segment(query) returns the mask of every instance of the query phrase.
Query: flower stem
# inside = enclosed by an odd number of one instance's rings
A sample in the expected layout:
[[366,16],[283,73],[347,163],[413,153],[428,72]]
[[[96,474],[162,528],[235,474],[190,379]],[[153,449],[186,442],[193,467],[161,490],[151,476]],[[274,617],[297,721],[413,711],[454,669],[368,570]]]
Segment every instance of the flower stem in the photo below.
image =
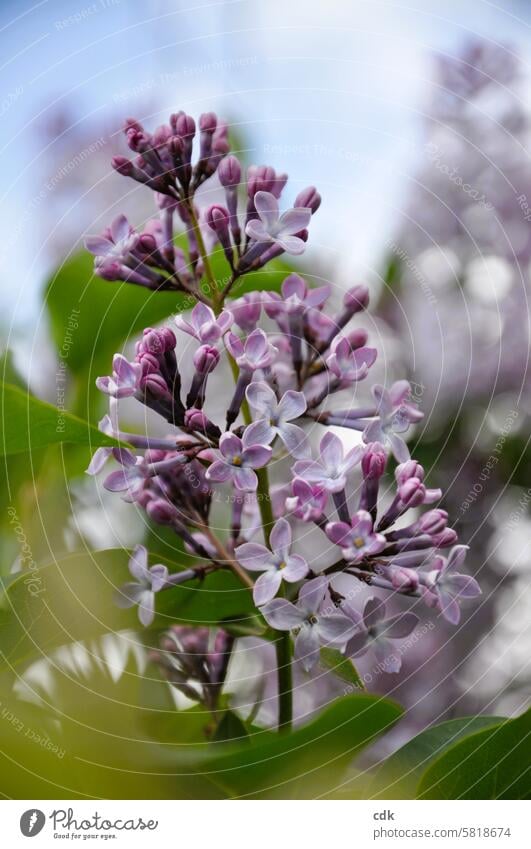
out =
[[277,675],[278,685],[278,702],[279,706],[278,721],[278,729],[280,733],[285,733],[290,731],[292,726],[293,702],[292,681],[291,648],[291,638],[289,632],[279,632],[278,638],[276,642]]
[[216,282],[205,246],[198,220],[194,210],[193,201],[190,201],[187,205],[187,209],[195,236],[198,248],[203,264],[205,276],[209,284],[212,307],[218,315],[221,308],[220,296],[218,295]]

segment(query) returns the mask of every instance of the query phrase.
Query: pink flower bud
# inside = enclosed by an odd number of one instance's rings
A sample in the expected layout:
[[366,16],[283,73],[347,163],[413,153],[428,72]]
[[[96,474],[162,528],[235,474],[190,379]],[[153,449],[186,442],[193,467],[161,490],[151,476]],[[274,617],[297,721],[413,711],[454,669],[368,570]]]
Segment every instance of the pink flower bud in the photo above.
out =
[[199,127],[201,132],[213,133],[216,129],[218,121],[216,114],[212,112],[208,112],[200,115],[199,120]]
[[158,524],[171,524],[174,522],[178,515],[175,507],[163,499],[153,499],[147,504],[146,511],[151,519]]
[[420,479],[412,477],[399,486],[399,495],[400,499],[406,508],[413,508],[421,505],[424,501],[426,490],[424,485]]
[[355,350],[361,347],[365,346],[368,340],[368,332],[363,328],[357,328],[346,334],[346,337],[352,350]]
[[384,475],[387,457],[384,447],[379,442],[367,444],[367,449],[361,460],[362,471],[365,478],[370,479],[377,479]]
[[416,572],[412,569],[401,567],[395,567],[391,566],[388,573],[390,577],[393,587],[400,591],[417,591],[419,584],[419,578]]
[[194,366],[199,373],[205,375],[214,370],[218,363],[220,358],[220,355],[217,349],[207,345],[202,345],[196,351],[193,358]]
[[321,203],[321,197],[316,188],[312,186],[309,186],[301,191],[297,196],[294,203],[294,208],[309,208],[314,215]]
[[348,290],[345,295],[343,301],[344,307],[350,311],[353,314],[367,308],[369,301],[369,292],[368,287],[362,284],[359,284]]
[[226,208],[218,204],[214,204],[208,208],[205,214],[205,219],[209,227],[217,233],[228,233],[230,216]]
[[111,164],[112,168],[122,175],[130,177],[133,173],[134,169],[133,163],[125,157],[121,156],[114,156],[111,160]]
[[218,175],[221,185],[225,187],[233,187],[239,185],[241,178],[241,167],[237,158],[233,155],[228,155],[220,164],[218,170]]
[[439,533],[433,535],[433,543],[435,547],[440,548],[445,548],[449,546],[453,545],[457,542],[458,536],[454,529],[446,528]]
[[433,509],[423,514],[418,521],[418,528],[421,532],[426,533],[431,535],[436,534],[440,534],[446,527],[448,518],[448,514],[445,510],[439,509]]
[[395,471],[395,477],[399,486],[411,478],[416,478],[423,482],[424,478],[424,470],[421,464],[415,460],[411,459],[399,465],[398,465]]
[[202,431],[206,430],[210,423],[209,419],[206,416],[203,411],[195,408],[186,411],[184,415],[184,422],[185,426],[191,429]]

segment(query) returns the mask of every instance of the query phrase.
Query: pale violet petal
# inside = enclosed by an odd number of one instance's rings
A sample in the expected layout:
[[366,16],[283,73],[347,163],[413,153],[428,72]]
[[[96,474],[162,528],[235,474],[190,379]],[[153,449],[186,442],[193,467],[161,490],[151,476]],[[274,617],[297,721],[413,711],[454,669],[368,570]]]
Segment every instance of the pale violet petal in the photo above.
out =
[[277,570],[271,570],[261,574],[255,583],[253,590],[253,600],[257,606],[263,605],[273,599],[278,591],[282,580],[281,572]]

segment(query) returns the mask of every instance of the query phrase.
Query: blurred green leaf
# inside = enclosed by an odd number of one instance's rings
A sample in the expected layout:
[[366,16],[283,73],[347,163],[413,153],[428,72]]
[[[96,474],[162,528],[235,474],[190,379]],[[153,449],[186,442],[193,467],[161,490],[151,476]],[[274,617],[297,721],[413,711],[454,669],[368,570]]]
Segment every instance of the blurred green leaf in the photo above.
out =
[[506,721],[469,735],[452,746],[428,768],[422,777],[417,790],[417,799],[531,799],[531,709],[518,718]]
[[410,799],[415,798],[416,787],[422,775],[434,760],[440,757],[448,748],[467,735],[502,722],[502,717],[484,716],[473,716],[447,721],[423,731],[385,760],[375,772],[369,791],[369,798],[396,799]]
[[13,385],[0,383],[1,401],[1,413],[2,427],[0,445],[0,454],[4,455],[28,452],[56,443],[68,442],[95,445],[117,445],[116,441],[103,434],[87,422],[60,410],[36,398],[27,392]]
[[218,745],[200,753],[173,755],[169,753],[165,759],[182,773],[186,765],[196,773],[206,775],[231,797],[262,798],[313,798],[318,795],[333,794],[342,779],[342,772],[359,752],[392,726],[401,715],[401,708],[396,704],[380,697],[359,694],[338,699],[311,722],[301,726],[288,735],[266,731],[251,735],[250,745],[223,744],[225,751]]
[[331,671],[338,677],[355,688],[362,691],[366,689],[354,665],[351,660],[342,655],[340,651],[330,648],[321,648],[320,653],[320,661],[322,666]]
[[227,710],[220,721],[212,738],[214,742],[224,742],[228,741],[237,742],[243,742],[248,740],[248,733],[245,725],[238,715],[232,711]]
[[[0,649],[11,666],[28,663],[48,653],[54,648],[80,640],[92,639],[105,633],[128,629],[143,631],[138,621],[136,608],[122,610],[113,603],[114,590],[130,579],[127,566],[129,555],[124,549],[111,550],[74,554],[51,564],[9,576],[0,582],[5,588],[0,611]],[[157,615],[151,630],[167,628],[171,624],[214,625],[222,619],[233,623],[244,622],[255,613],[250,592],[229,571],[210,574],[204,581],[197,580],[162,592],[156,598]],[[177,564],[167,563],[170,570],[175,570]],[[190,561],[181,565],[190,566]]]

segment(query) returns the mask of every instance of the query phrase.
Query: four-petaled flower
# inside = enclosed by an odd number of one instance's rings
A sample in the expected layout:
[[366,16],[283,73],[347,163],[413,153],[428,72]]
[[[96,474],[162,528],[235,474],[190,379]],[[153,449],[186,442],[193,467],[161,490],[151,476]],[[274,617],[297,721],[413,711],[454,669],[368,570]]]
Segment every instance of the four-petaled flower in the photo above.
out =
[[463,545],[458,545],[451,550],[447,558],[440,556],[435,556],[434,568],[421,578],[425,588],[423,592],[423,599],[429,606],[437,608],[451,624],[458,625],[460,618],[459,599],[474,598],[481,594],[481,590],[477,582],[473,577],[453,571],[463,564],[468,547]]
[[277,350],[269,341],[265,333],[260,329],[256,329],[243,341],[237,336],[231,332],[225,334],[224,341],[227,349],[236,362],[240,369],[251,373],[258,369],[268,368],[272,363]]
[[121,449],[119,457],[116,457],[122,465],[121,469],[111,472],[105,479],[103,483],[104,488],[112,492],[125,492],[123,499],[127,501],[134,501],[143,488],[144,482],[149,475],[149,465],[144,457],[135,455],[127,449]]
[[301,478],[295,478],[292,483],[292,488],[293,496],[286,499],[285,505],[287,510],[303,521],[307,522],[319,520],[321,518],[328,499],[328,492],[323,486],[311,485]]
[[267,293],[267,299],[264,303],[265,310],[270,318],[276,318],[279,312],[296,315],[302,315],[307,311],[314,312],[321,308],[330,295],[331,287],[327,285],[311,289],[302,277],[294,273],[287,276],[281,285],[281,294],[274,292]]
[[175,316],[175,323],[178,328],[197,339],[202,343],[207,343],[212,344],[219,340],[229,329],[233,321],[233,314],[228,310],[223,310],[217,318],[214,311],[207,305],[199,301],[194,307],[191,313],[189,321],[180,315]]
[[274,243],[288,253],[294,255],[303,254],[305,247],[305,242],[296,234],[306,229],[311,219],[311,210],[306,208],[295,208],[288,210],[279,216],[279,202],[271,192],[259,191],[254,196],[254,204],[259,217],[248,222],[245,229],[246,234],[254,241],[261,243]]
[[113,371],[112,376],[97,377],[96,382],[98,389],[106,394],[115,398],[121,398],[130,397],[134,395],[139,387],[140,379],[142,375],[142,367],[140,363],[130,363],[125,357],[120,354],[115,354],[113,358]]
[[300,661],[305,671],[309,671],[318,663],[320,647],[332,645],[341,646],[348,641],[356,626],[346,615],[332,606],[333,612],[328,614],[322,609],[328,585],[328,579],[322,575],[307,582],[300,588],[296,605],[285,599],[275,598],[259,609],[271,627],[283,631],[296,630],[294,654],[295,659]]
[[294,464],[293,470],[294,474],[309,483],[321,486],[331,493],[341,492],[345,487],[347,474],[361,459],[365,450],[361,445],[356,446],[345,455],[342,442],[335,434],[328,432],[321,440],[319,450],[320,457],[318,461],[301,460]]
[[361,623],[357,617],[361,630],[346,643],[345,654],[349,657],[356,657],[366,652],[369,648],[373,649],[376,659],[384,668],[388,672],[398,672],[401,667],[401,656],[394,653],[392,640],[405,638],[413,631],[419,620],[415,614],[409,612],[385,618],[386,606],[384,602],[374,598],[370,598],[366,602]]
[[306,411],[307,403],[303,393],[292,390],[286,391],[279,402],[275,393],[266,382],[258,381],[250,384],[245,392],[250,406],[258,413],[259,418],[252,426],[253,440],[261,444],[270,445],[277,435],[284,444],[289,453],[296,458],[308,457],[310,452],[307,436],[301,428],[296,425],[290,423],[293,419],[297,419]]
[[409,382],[402,380],[394,383],[389,390],[380,385],[373,386],[372,392],[377,404],[377,414],[378,418],[368,424],[363,433],[364,442],[379,442],[390,448],[399,464],[409,460],[410,456],[408,447],[400,434],[408,430],[410,424],[419,422],[423,417],[423,413],[409,400],[411,389]]
[[364,346],[357,348],[352,348],[349,340],[345,336],[335,337],[331,347],[331,352],[326,361],[328,368],[335,376],[348,383],[358,381],[363,379],[367,376],[369,369],[376,360],[377,354],[376,349]]
[[244,543],[235,549],[235,555],[241,564],[248,570],[262,572],[255,583],[253,593],[254,602],[258,605],[262,605],[274,598],[283,580],[293,583],[303,579],[307,575],[309,568],[304,558],[296,554],[290,554],[292,535],[290,524],[284,518],[280,518],[273,527],[270,536],[270,544],[271,550],[258,543]]
[[96,256],[100,260],[113,260],[125,261],[133,250],[137,247],[140,236],[133,229],[129,223],[125,215],[119,214],[112,222],[105,234],[100,236],[87,236],[85,239],[85,246],[89,252]]
[[329,522],[326,527],[326,534],[333,543],[341,547],[344,559],[350,563],[358,562],[367,556],[376,554],[382,551],[386,544],[386,539],[382,534],[373,532],[373,522],[370,514],[364,510],[360,510],[351,517],[351,523],[341,522]]
[[213,482],[225,482],[232,481],[237,489],[241,491],[256,491],[258,483],[257,476],[254,469],[260,468],[267,464],[271,457],[272,451],[270,447],[249,441],[249,427],[244,432],[242,439],[231,432],[224,433],[219,442],[220,453],[222,458],[213,462],[206,471],[206,478]]
[[155,611],[155,594],[163,588],[168,578],[168,568],[160,563],[148,568],[148,553],[144,546],[138,544],[135,548],[129,561],[129,570],[135,581],[127,583],[118,589],[115,595],[115,603],[122,608],[127,608],[138,605],[138,616],[141,623],[147,627],[153,622]]

